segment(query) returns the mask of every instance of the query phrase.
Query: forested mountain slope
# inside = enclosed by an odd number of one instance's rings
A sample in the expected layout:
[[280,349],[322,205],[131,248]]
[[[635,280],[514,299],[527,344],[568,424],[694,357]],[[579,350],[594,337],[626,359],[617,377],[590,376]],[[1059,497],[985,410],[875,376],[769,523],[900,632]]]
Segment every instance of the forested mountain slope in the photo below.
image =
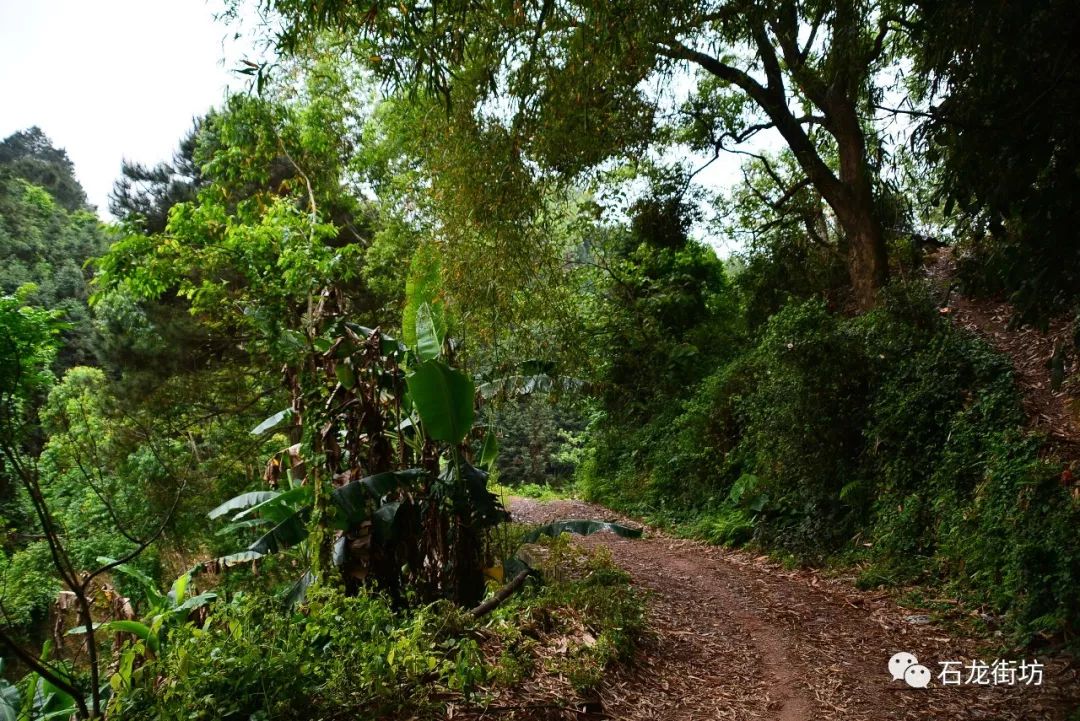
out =
[[59,369],[93,362],[92,329],[88,306],[90,271],[85,267],[88,261],[102,254],[108,245],[108,239],[93,209],[87,206],[85,194],[75,178],[72,164],[63,150],[56,149],[37,127],[11,135],[0,144],[0,294],[10,294],[26,284],[34,284],[34,290],[23,296],[27,302],[63,311],[64,317],[71,327],[64,334],[65,342],[57,360]]

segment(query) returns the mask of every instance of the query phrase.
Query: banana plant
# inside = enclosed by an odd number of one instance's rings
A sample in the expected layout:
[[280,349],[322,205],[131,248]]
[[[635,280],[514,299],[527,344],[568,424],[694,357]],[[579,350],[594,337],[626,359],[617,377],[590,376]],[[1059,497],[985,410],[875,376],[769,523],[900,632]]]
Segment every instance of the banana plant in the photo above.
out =
[[[218,596],[213,593],[204,593],[188,597],[188,591],[193,575],[190,570],[176,579],[167,593],[160,593],[152,578],[137,568],[128,564],[119,564],[112,569],[134,580],[143,592],[148,607],[140,620],[128,619],[118,619],[95,624],[93,629],[117,633],[129,633],[141,641],[149,653],[158,655],[170,629],[185,621],[191,612],[212,602]],[[69,635],[86,634],[86,626],[78,626],[68,631]],[[103,564],[115,563],[114,559],[99,557],[98,561]]]
[[[0,675],[0,721],[19,721],[23,719],[32,719],[36,721],[44,721],[48,719],[69,719],[77,714],[78,708],[75,697],[56,686],[47,679],[32,670],[17,684],[13,684]],[[52,642],[46,640],[39,655],[41,662],[47,662],[51,656]],[[0,674],[4,673],[4,659],[0,657]]]
[[[410,348],[376,330],[344,321],[332,323],[328,335],[314,340],[307,362],[328,382],[316,413],[306,413],[308,445],[318,454],[320,478],[333,478],[333,487],[319,511],[307,463],[272,459],[267,476],[278,481],[287,466],[285,490],[253,491],[229,500],[210,512],[210,518],[228,518],[230,531],[258,528],[263,533],[240,552],[204,564],[213,571],[256,560],[268,554],[309,543],[315,520],[334,533],[330,558],[340,570],[348,588],[373,579],[394,596],[403,581],[413,580],[433,594],[469,601],[482,591],[482,529],[507,518],[496,497],[487,490],[487,472],[471,463],[466,441],[475,430],[476,389],[471,377],[451,364],[453,342],[447,337],[445,314],[425,302],[415,309],[415,345]],[[283,410],[263,422],[252,432],[264,434],[292,416]],[[479,463],[491,467],[497,447],[489,433]],[[315,576],[309,571],[289,595],[298,599]],[[320,546],[301,550],[314,558]],[[293,406],[310,402],[311,391]]]
[[[307,521],[312,512],[313,500],[311,489],[301,477],[289,477],[293,487],[283,491],[249,492],[230,499],[208,513],[211,520],[229,516],[229,523],[222,533],[260,526],[270,527],[243,550],[200,564],[193,569],[194,573],[205,571],[219,572],[231,567],[254,562],[271,554],[298,546],[307,556],[305,545],[308,538]],[[334,511],[331,528],[343,533],[374,518],[384,524],[388,518],[391,522],[398,505],[385,499],[393,492],[408,486],[424,474],[419,468],[402,471],[389,471],[351,481],[335,489],[329,494]],[[302,601],[314,578],[309,569],[293,585],[286,597],[290,605]],[[336,542],[333,557],[336,566],[341,567],[345,564],[345,535],[340,535]]]

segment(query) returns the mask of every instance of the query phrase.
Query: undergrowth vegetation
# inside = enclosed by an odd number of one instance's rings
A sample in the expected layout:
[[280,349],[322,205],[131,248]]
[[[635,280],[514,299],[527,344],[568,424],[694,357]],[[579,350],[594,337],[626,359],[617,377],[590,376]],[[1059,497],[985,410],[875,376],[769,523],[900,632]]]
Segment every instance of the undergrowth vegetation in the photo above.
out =
[[659,399],[648,423],[631,422],[623,410],[609,410],[596,425],[580,481],[587,496],[723,544],[755,543],[805,561],[843,560],[860,563],[862,585],[940,584],[1002,622],[1016,641],[1051,635],[1076,643],[1080,604],[1080,503],[1061,480],[1065,465],[1040,455],[1040,439],[1028,436],[1008,360],[969,333],[953,326],[939,313],[927,287],[914,283],[892,285],[880,308],[855,318],[832,313],[821,300],[793,301],[770,318],[752,338],[719,362],[717,369],[681,395]]
[[[122,663],[110,681],[115,692],[110,705],[110,719],[368,719],[441,717],[448,702],[481,704],[485,698],[536,673],[564,674],[576,692],[592,690],[612,663],[629,660],[645,631],[642,599],[629,587],[629,579],[604,553],[588,554],[573,547],[565,537],[543,541],[542,580],[531,580],[525,589],[490,615],[477,621],[458,606],[443,601],[402,611],[380,594],[344,595],[332,589],[319,589],[301,607],[290,609],[256,594],[240,593],[214,606],[203,622],[175,628],[163,653],[141,666]],[[563,654],[549,653],[554,637],[566,643]]]

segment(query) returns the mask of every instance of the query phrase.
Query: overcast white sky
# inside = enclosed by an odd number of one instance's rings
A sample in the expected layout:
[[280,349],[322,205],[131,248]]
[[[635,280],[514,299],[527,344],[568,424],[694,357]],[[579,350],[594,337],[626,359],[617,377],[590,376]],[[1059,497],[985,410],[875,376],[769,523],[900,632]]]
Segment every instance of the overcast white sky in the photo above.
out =
[[220,102],[227,85],[244,86],[231,72],[248,49],[243,40],[232,40],[233,29],[213,18],[221,8],[221,0],[0,0],[0,138],[38,124],[58,147],[66,149],[75,166],[76,175],[103,218],[107,212],[107,195],[119,173],[122,157],[150,163],[169,158],[194,117]]

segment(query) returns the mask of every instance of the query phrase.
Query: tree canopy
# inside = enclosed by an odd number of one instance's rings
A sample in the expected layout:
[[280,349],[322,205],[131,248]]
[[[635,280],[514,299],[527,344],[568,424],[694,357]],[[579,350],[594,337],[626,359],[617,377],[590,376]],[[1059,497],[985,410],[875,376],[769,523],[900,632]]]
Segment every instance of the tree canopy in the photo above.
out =
[[[633,2],[406,4],[387,8],[332,2],[321,4],[315,13],[307,3],[267,2],[286,19],[279,46],[287,50],[303,46],[319,28],[333,28],[372,70],[398,87],[442,99],[462,123],[506,135],[506,169],[536,164],[570,176],[614,158],[676,142],[712,154],[737,146],[766,130],[775,130],[788,146],[803,175],[826,202],[844,232],[842,239],[856,304],[869,309],[888,274],[885,228],[875,205],[880,153],[873,118],[882,93],[881,72],[892,60],[898,34],[907,23],[904,4],[859,2],[827,3],[663,3]],[[690,97],[680,97],[678,77],[690,81]]]

